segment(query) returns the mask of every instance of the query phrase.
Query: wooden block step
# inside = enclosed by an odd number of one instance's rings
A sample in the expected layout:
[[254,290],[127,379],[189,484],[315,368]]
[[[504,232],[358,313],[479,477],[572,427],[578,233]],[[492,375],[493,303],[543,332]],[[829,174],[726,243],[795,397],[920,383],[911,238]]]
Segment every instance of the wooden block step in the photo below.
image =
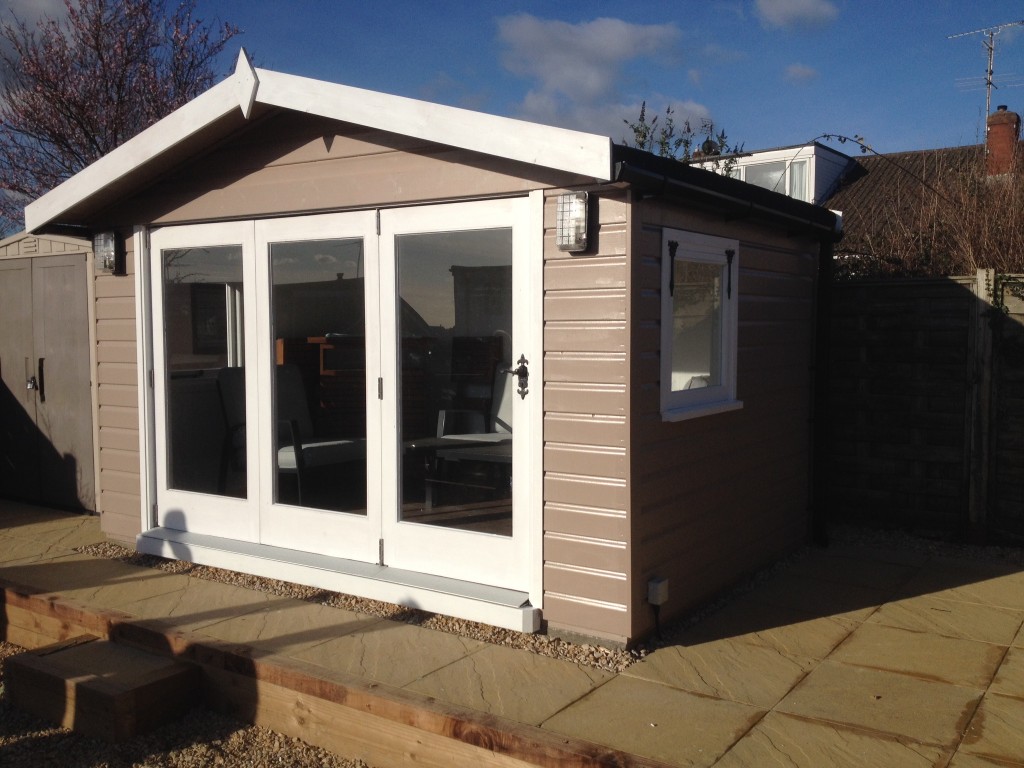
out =
[[195,665],[151,654],[86,635],[15,656],[7,660],[5,669],[6,689],[14,706],[74,731],[118,742],[149,730],[182,715],[201,696],[201,675]]

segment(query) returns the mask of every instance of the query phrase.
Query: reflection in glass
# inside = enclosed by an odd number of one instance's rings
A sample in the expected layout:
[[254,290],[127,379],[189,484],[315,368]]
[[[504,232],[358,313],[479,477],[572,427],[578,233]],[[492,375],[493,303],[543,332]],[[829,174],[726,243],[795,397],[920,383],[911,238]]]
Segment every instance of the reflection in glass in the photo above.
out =
[[245,374],[242,289],[242,253],[240,245],[162,250],[162,275],[164,314],[164,334],[167,405],[168,462],[167,471],[169,488],[245,498],[247,489],[245,422]]
[[275,474],[274,502],[366,515],[366,420],[363,252],[361,239],[336,239],[274,243],[270,247],[270,260],[275,373],[273,407]]
[[672,390],[677,391],[721,385],[722,325],[722,285],[725,267],[718,264],[677,259],[674,270],[673,305],[674,343],[672,351]]
[[512,402],[517,381],[507,372],[512,366],[512,233],[510,229],[400,235],[396,239],[399,298],[400,437],[403,448],[400,484],[402,520],[502,535],[512,534]]

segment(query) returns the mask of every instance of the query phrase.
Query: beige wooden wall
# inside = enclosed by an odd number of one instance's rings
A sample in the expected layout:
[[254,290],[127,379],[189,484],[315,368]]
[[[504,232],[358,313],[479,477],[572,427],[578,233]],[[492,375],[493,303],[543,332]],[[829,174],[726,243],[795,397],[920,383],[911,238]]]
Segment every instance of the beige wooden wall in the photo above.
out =
[[[745,223],[704,217],[649,200],[633,215],[644,222],[633,229],[631,365],[631,511],[633,636],[641,636],[653,629],[654,612],[647,604],[647,583],[650,578],[669,578],[669,602],[662,610],[662,620],[694,607],[806,539],[809,498],[811,373],[814,332],[814,305],[818,245]],[[660,305],[662,226],[739,239],[738,398],[744,402],[741,410],[669,423],[661,419],[659,395]]]
[[94,377],[97,383],[99,450],[98,458],[99,480],[97,503],[102,529],[109,538],[133,544],[135,537],[141,530],[140,458],[136,342],[133,239],[127,238],[127,275],[97,275],[95,279],[96,309],[97,367]]
[[551,630],[581,633],[622,641],[630,635],[629,479],[628,474],[629,424],[628,405],[629,261],[628,248],[629,208],[625,191],[592,195],[591,214],[599,221],[590,234],[597,239],[584,255],[558,251],[554,239],[556,192],[547,197],[545,207],[544,324],[544,615]]

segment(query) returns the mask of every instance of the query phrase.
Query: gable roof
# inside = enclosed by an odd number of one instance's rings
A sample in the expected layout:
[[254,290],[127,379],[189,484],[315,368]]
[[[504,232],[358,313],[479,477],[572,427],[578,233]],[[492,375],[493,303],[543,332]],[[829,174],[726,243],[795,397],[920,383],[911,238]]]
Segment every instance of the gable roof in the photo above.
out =
[[257,105],[300,112],[391,132],[605,181],[613,174],[610,138],[401,97],[252,67],[243,48],[233,74],[25,207],[26,230],[35,233],[57,225],[92,200],[114,198],[172,165],[196,147],[229,135],[249,119]]

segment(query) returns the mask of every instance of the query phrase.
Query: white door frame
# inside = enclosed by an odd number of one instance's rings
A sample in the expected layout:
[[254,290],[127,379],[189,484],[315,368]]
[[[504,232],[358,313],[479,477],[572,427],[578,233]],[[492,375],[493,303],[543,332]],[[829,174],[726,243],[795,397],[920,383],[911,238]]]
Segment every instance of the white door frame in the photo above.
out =
[[[542,373],[539,365],[542,349],[530,332],[531,322],[540,320],[524,303],[539,291],[539,283],[533,284],[530,267],[533,260],[530,206],[528,197],[486,201],[442,204],[382,211],[380,244],[381,336],[385,343],[382,365],[385,393],[382,429],[384,463],[382,536],[385,563],[394,567],[508,588],[525,589],[530,581],[530,543],[535,531],[530,518],[539,515],[539,509],[531,507],[530,489],[534,482],[528,469],[532,453],[540,450],[540,432],[534,430],[542,399]],[[397,406],[399,399],[398,343],[398,285],[395,240],[398,235],[487,229],[512,228],[513,308],[513,361],[523,354],[530,363],[530,385],[528,397],[513,396],[513,533],[509,537],[401,521],[399,488],[401,465]]]
[[271,375],[274,371],[269,248],[271,243],[359,238],[363,240],[366,372],[366,424],[367,507],[365,516],[293,505],[274,503],[275,464],[274,459],[275,432],[271,417],[272,397],[266,396],[261,406],[259,424],[260,542],[274,546],[375,563],[379,557],[381,468],[380,430],[370,427],[380,422],[380,401],[376,396],[380,345],[377,301],[377,254],[376,217],[373,211],[365,211],[256,221],[256,331],[263,360],[257,361],[266,392],[272,391]]
[[[502,547],[517,565],[495,569],[493,557],[476,558],[471,566],[437,575],[523,590],[535,610],[542,608],[543,586],[542,530],[543,476],[542,438],[543,420],[543,191],[534,191],[528,197],[340,214],[320,214],[294,220],[297,228],[318,220],[381,216],[382,222],[393,221],[389,237],[413,225],[394,226],[407,214],[410,222],[422,224],[415,231],[443,231],[461,228],[454,218],[441,227],[428,224],[431,214],[472,214],[463,219],[461,229],[477,229],[486,226],[512,226],[514,234],[514,311],[528,319],[516,329],[515,356],[526,354],[530,370],[530,393],[525,401],[517,399],[514,488],[514,537]],[[253,221],[189,225],[151,231],[141,226],[135,229],[137,319],[140,396],[140,444],[146,456],[142,464],[142,535],[160,526],[167,516],[155,509],[165,477],[159,470],[157,445],[165,436],[162,424],[164,399],[150,388],[164,346],[155,324],[162,315],[162,297],[156,295],[152,259],[164,242],[161,232],[193,232],[170,246],[243,244],[243,250],[259,255],[256,231],[262,244],[293,231],[302,239],[310,239],[308,226],[301,235],[284,219],[264,222]],[[376,483],[368,476],[368,506],[381,510],[385,562],[399,568],[435,574],[437,555],[419,556],[415,550],[448,549],[447,530],[423,531],[427,526],[398,523],[398,485],[383,478],[389,455],[397,469],[397,390],[379,403],[379,430],[368,429],[368,462],[376,461]],[[260,542],[262,526],[269,522],[259,508],[258,498],[265,493],[271,452],[259,449],[269,438],[269,425],[263,425],[247,443],[248,466],[261,468],[250,484],[249,500],[211,497],[221,509],[199,533],[240,541]],[[246,334],[246,354],[253,371],[268,370],[273,341],[261,335],[269,332],[269,304],[254,293],[258,284],[266,301],[269,272],[261,256],[256,256],[260,276],[245,271],[247,306],[258,307],[257,332]],[[367,392],[376,392],[376,377],[383,378],[387,386],[398,387],[395,355],[367,366]],[[366,259],[366,281],[396,291],[393,258],[384,269],[389,275],[370,274],[382,260]],[[394,313],[381,313],[380,336],[397,344]],[[247,391],[269,381],[269,372],[247,377]],[[203,494],[189,494],[179,500],[194,504]],[[416,527],[415,538],[400,530],[400,526]],[[251,402],[259,403],[259,389],[248,393]],[[295,578],[303,571],[292,566],[285,570]],[[392,549],[387,539],[391,532],[398,534]],[[346,236],[325,228],[331,238]],[[367,538],[374,535],[367,515]],[[268,421],[253,414],[254,424]],[[386,345],[377,344],[373,355]]]
[[[162,261],[149,266],[149,295],[152,306],[153,418],[153,449],[151,461],[155,481],[156,523],[162,527],[251,542],[259,541],[258,490],[253,473],[249,473],[246,499],[169,488],[167,474],[169,435],[167,427],[167,377],[164,334],[156,322],[165,320]],[[246,306],[255,306],[256,299],[251,260],[244,257],[254,249],[252,222],[231,222],[166,228],[151,233],[148,260],[161,259],[161,250],[195,247],[239,246],[242,252],[243,282],[243,301]],[[259,401],[259,384],[255,366],[258,356],[256,334],[245,334],[244,349],[248,372],[245,378],[247,423],[256,423],[256,405]],[[258,467],[258,446],[255,431],[247,430],[246,467]]]

